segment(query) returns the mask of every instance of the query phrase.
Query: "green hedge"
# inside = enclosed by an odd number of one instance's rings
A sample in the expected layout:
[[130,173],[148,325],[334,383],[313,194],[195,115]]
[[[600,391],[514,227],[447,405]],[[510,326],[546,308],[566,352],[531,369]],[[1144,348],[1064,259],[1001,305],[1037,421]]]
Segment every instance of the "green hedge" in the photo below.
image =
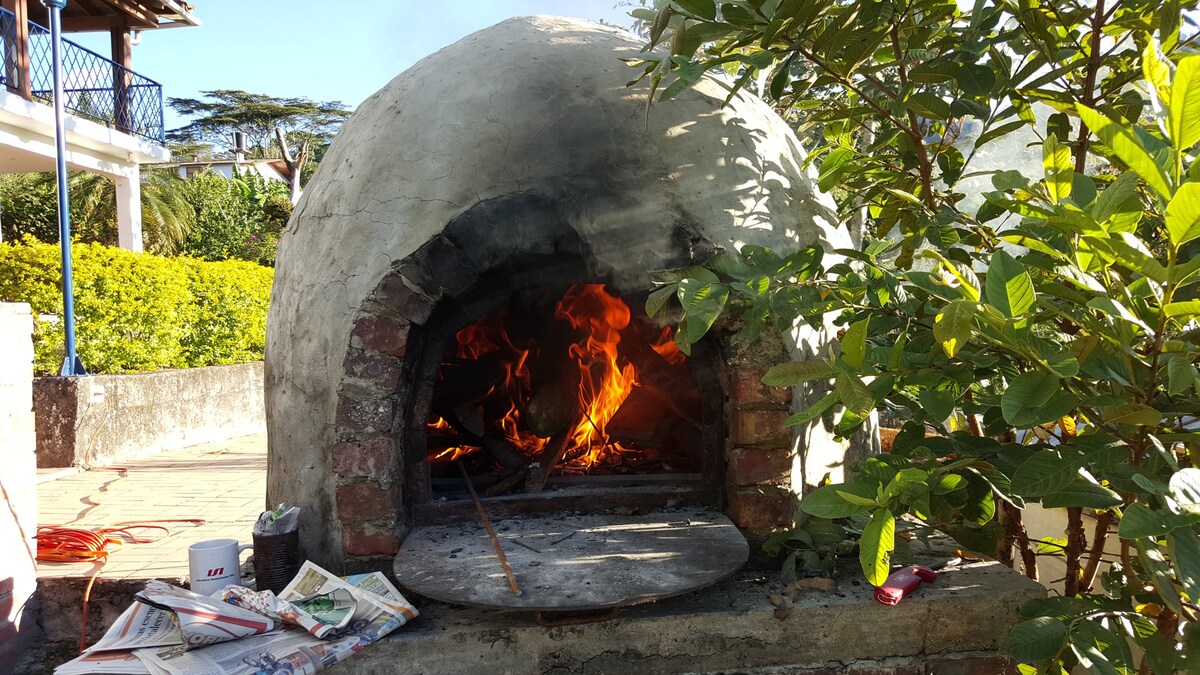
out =
[[[185,257],[160,257],[97,244],[76,243],[73,247],[77,352],[90,373],[117,373],[247,362],[262,358],[265,341],[265,320],[274,270],[244,261],[207,262]],[[0,301],[29,302],[37,319],[35,323],[35,368],[40,375],[57,373],[63,358],[62,294],[59,246],[26,238],[23,242],[0,244]]]

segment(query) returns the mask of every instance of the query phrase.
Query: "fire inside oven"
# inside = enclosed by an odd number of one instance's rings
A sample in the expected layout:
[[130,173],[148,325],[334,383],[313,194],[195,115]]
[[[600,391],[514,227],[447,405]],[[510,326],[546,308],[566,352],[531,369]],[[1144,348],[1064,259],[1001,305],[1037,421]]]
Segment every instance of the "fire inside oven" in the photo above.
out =
[[660,325],[646,316],[640,302],[628,303],[601,284],[578,284],[567,287],[532,288],[514,294],[506,306],[459,330],[446,347],[435,387],[427,430],[427,458],[434,492],[462,490],[460,462],[476,487],[490,495],[540,491],[548,484],[585,476],[627,477],[677,475],[682,482],[702,472],[701,396],[686,357],[676,345],[671,327]]

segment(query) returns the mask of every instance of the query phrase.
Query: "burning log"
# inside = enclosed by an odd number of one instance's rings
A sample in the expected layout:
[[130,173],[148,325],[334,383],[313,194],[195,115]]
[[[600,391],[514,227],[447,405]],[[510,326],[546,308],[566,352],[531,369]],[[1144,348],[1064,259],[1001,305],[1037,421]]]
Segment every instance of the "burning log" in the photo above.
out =
[[545,447],[538,461],[530,465],[525,485],[526,492],[539,492],[543,490],[550,473],[561,460],[569,445],[575,425],[573,424],[551,438]]
[[480,443],[483,449],[488,453],[508,471],[518,471],[526,467],[527,461],[518,448],[503,437],[497,434],[487,434],[482,437]]

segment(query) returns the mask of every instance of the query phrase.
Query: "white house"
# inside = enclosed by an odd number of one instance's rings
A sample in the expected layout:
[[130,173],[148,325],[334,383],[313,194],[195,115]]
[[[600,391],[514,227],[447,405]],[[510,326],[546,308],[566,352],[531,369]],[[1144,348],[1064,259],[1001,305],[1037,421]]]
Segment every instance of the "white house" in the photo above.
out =
[[[168,27],[200,25],[190,4],[179,0],[72,0],[62,12],[63,33],[105,31],[111,35],[111,54],[108,58],[65,39],[63,45],[65,123],[68,167],[109,175],[116,182],[119,243],[124,249],[142,251],[140,165],[170,160],[165,140],[162,85],[133,71],[131,53],[137,32]],[[56,159],[50,36],[47,10],[39,0],[0,0],[0,55],[4,60],[0,79],[0,173],[54,171]]]
[[290,173],[286,163],[281,159],[214,159],[175,163],[168,165],[174,169],[180,178],[189,179],[204,171],[212,171],[228,179],[234,178],[235,173],[241,174],[254,173],[268,181],[289,183]]

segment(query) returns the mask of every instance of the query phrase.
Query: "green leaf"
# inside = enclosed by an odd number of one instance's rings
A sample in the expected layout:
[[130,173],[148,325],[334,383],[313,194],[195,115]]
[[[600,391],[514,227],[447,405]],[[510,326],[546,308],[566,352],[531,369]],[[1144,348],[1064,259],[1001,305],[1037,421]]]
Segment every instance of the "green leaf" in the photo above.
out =
[[838,496],[848,503],[864,506],[874,507],[878,506],[877,497],[866,497],[858,495],[853,492],[842,490],[837,491]]
[[[1200,236],[1200,183],[1187,183],[1180,187],[1168,204],[1165,215],[1165,220],[1169,236],[1173,244],[1179,246]],[[1195,97],[1200,101],[1200,86]]]
[[1168,548],[1179,578],[1186,593],[1193,602],[1200,598],[1200,537],[1193,528],[1184,528],[1171,533],[1168,537]]
[[[984,65],[972,64],[963,67],[956,73],[955,77],[964,94],[968,96],[979,97],[988,96],[996,84],[997,78],[992,69]],[[986,112],[977,116],[986,118]]]
[[997,250],[992,257],[985,282],[985,290],[988,303],[1000,310],[1006,316],[1012,318],[1019,317],[1031,309],[1035,302],[1035,293],[1031,277],[1020,262],[1003,250]]
[[874,398],[868,388],[859,377],[850,373],[839,372],[835,382],[835,390],[843,405],[851,412],[860,417],[866,417],[874,407]]
[[1171,189],[1168,179],[1163,170],[1147,151],[1140,141],[1124,124],[1113,121],[1096,111],[1081,104],[1076,104],[1077,111],[1084,122],[1116,156],[1143,179],[1149,187],[1165,200],[1171,197]]
[[[1190,467],[1179,470],[1170,478],[1169,483],[1168,493],[1175,502],[1180,512],[1184,513],[1200,515],[1200,469]],[[1192,596],[1199,601],[1200,596]]]
[[1167,359],[1167,364],[1168,393],[1174,396],[1181,395],[1196,386],[1198,382],[1196,367],[1185,358],[1176,356]]
[[1046,508],[1063,508],[1078,507],[1098,509],[1106,509],[1121,505],[1123,501],[1120,494],[1077,475],[1068,485],[1041,498],[1041,505]]
[[1150,579],[1158,593],[1159,598],[1173,611],[1177,613],[1181,612],[1181,602],[1178,590],[1173,581],[1170,566],[1162,553],[1160,547],[1150,538],[1138,538],[1135,544],[1139,560],[1144,570],[1150,575]]
[[851,493],[864,498],[873,499],[878,490],[874,484],[859,482],[825,485],[811,492],[802,499],[800,506],[803,511],[816,517],[832,519],[848,517],[868,512],[871,507],[847,502],[838,492]]
[[1019,375],[1011,381],[1009,387],[1003,394],[1001,400],[1001,409],[1004,419],[1014,426],[1020,428],[1026,428],[1055,419],[1060,415],[1047,417],[1044,409],[1054,396],[1061,392],[1061,382],[1057,375],[1042,371],[1029,371]]
[[1168,279],[1167,269],[1156,259],[1145,248],[1135,235],[1127,232],[1123,232],[1118,235],[1105,238],[1087,235],[1082,237],[1083,241],[1111,256],[1113,260],[1128,270],[1142,274],[1160,284],[1165,283]]
[[1134,503],[1124,509],[1118,532],[1120,539],[1138,539],[1165,535],[1187,523],[1173,514],[1159,510],[1155,510],[1142,503]]
[[1189,300],[1177,302],[1169,303],[1163,306],[1164,313],[1173,318],[1182,317],[1180,316],[1191,318],[1200,315],[1200,300]]
[[806,424],[820,416],[838,402],[838,397],[836,393],[829,393],[811,406],[788,417],[784,422],[784,426],[796,426]]
[[922,407],[930,418],[940,423],[951,416],[958,397],[951,390],[936,390],[924,388],[918,394],[918,399]]
[[1073,482],[1079,474],[1079,468],[1077,464],[1064,458],[1057,450],[1042,450],[1032,455],[1022,463],[1012,477],[1012,487],[1013,491],[1027,498],[1035,499],[1061,490]]
[[716,7],[715,0],[673,0],[673,3],[685,11],[711,21],[716,19]]
[[824,360],[813,359],[805,361],[795,361],[782,364],[771,367],[762,378],[762,382],[768,386],[783,387],[788,387],[810,381],[830,379],[840,372],[832,365]]
[[940,495],[947,494],[961,488],[966,487],[968,481],[962,475],[953,473],[941,473],[932,477],[929,482],[929,485],[931,493]]
[[935,339],[941,344],[944,351],[948,357],[953,358],[956,354],[971,337],[974,317],[977,311],[976,303],[966,300],[958,300],[948,303],[936,316],[933,330]]
[[1152,426],[1160,424],[1163,417],[1161,412],[1143,404],[1131,403],[1111,408],[1104,408],[1104,421],[1111,424],[1125,424],[1143,426]]
[[1178,151],[1186,153],[1200,138],[1200,56],[1193,55],[1184,58],[1178,63],[1173,82],[1169,109],[1171,140]]
[[1071,195],[1074,177],[1074,168],[1070,153],[1070,147],[1059,144],[1057,137],[1051,133],[1043,143],[1043,163],[1047,190],[1053,203],[1061,203]]
[[866,340],[870,318],[868,317],[853,324],[847,329],[841,342],[842,358],[853,368],[862,370],[866,351]]
[[912,94],[905,102],[909,108],[923,116],[938,120],[945,120],[951,117],[950,106],[942,98],[931,92],[921,91]]
[[890,556],[895,547],[894,533],[895,529],[895,518],[889,509],[879,508],[873,512],[871,520],[864,528],[860,542],[860,564],[868,581],[877,587],[884,583],[890,571]]
[[838,184],[844,174],[853,166],[852,161],[856,154],[849,148],[839,147],[832,150],[822,161],[818,177],[818,187],[823,191],[829,191]]
[[1130,210],[1140,210],[1141,206],[1136,198],[1137,182],[1137,174],[1130,172],[1123,172],[1117,179],[1100,193],[1092,210],[1091,214],[1096,221],[1103,224],[1115,215]]
[[648,317],[654,317],[666,304],[672,296],[676,294],[678,289],[676,284],[669,284],[650,293],[646,301],[646,312]]
[[723,311],[730,292],[728,287],[719,283],[706,282],[691,277],[679,281],[677,295],[687,315],[687,338],[690,343],[695,343],[705,335]]
[[[1073,624],[1069,640],[1076,655],[1080,660],[1080,665],[1088,669],[1088,673],[1095,673],[1099,675],[1132,675],[1132,670],[1126,667],[1133,659],[1128,655],[1129,649],[1123,638],[1117,636],[1093,621],[1081,621]],[[1119,671],[1114,663],[1122,665]]]
[[1068,635],[1067,625],[1055,618],[1042,616],[1016,623],[1002,639],[999,646],[1000,651],[1021,662],[1031,662],[1052,658],[1065,646]]

